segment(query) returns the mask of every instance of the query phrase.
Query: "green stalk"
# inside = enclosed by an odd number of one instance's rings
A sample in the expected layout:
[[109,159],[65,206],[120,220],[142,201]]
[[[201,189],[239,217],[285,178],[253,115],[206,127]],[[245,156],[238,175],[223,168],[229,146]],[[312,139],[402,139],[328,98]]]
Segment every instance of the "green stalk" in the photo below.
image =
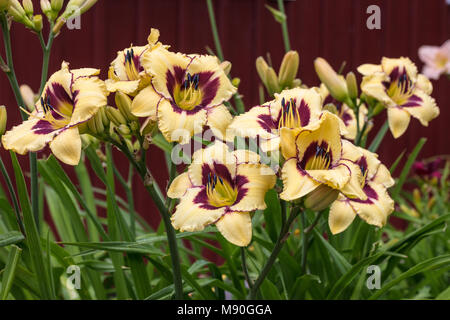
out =
[[255,282],[252,288],[251,288],[249,297],[251,300],[255,300],[259,288],[271,269],[279,254],[286,240],[287,235],[291,225],[294,220],[300,212],[300,207],[294,207],[286,223],[282,229],[269,258]]
[[245,248],[241,247],[241,256],[242,266],[245,278],[247,282],[250,289],[253,287],[253,284],[251,279],[249,275],[248,268],[246,260],[246,255]]
[[287,23],[287,17],[284,8],[283,0],[276,0],[278,1],[278,5],[279,11],[283,13],[285,16],[286,17],[282,23],[281,23],[283,39],[286,53],[287,52],[291,50],[289,35]]
[[25,231],[22,219],[20,213],[20,209],[17,200],[17,196],[8,173],[2,159],[0,157],[0,169],[7,185],[13,205],[14,211],[16,215],[16,217],[20,230],[25,237]]
[[[210,20],[213,37],[216,49],[217,57],[221,60],[219,61],[224,61],[224,57],[220,40],[218,33],[217,26],[215,18],[214,11],[212,3],[212,0],[206,0],[208,9],[209,18]],[[245,107],[241,98],[238,92],[236,93],[235,93],[233,97],[236,105],[237,112],[240,114],[245,112]],[[229,78],[231,78],[231,75],[229,75]]]
[[386,120],[382,127],[380,129],[373,141],[369,147],[369,151],[374,152],[376,152],[384,137],[387,132],[389,127],[388,120]]
[[[39,37],[41,45],[43,52],[43,59],[41,77],[41,81],[40,85],[39,96],[42,94],[48,75],[48,68],[51,50],[51,49],[53,42],[54,36],[53,32],[50,31],[48,41],[46,45],[43,39],[42,32],[39,33]],[[50,25],[50,30],[54,29],[53,28],[53,24]]]
[[[158,187],[155,183],[153,178],[145,165],[138,163],[127,147],[124,141],[120,144],[112,140],[110,142],[120,149],[130,161],[138,173],[142,180],[147,191],[155,204],[156,205],[165,226],[172,264],[175,293],[175,297],[178,301],[183,299],[183,288],[181,272],[180,259],[176,237],[175,231],[172,226],[169,212],[165,204],[158,191]],[[118,133],[119,138],[123,140],[123,137]]]

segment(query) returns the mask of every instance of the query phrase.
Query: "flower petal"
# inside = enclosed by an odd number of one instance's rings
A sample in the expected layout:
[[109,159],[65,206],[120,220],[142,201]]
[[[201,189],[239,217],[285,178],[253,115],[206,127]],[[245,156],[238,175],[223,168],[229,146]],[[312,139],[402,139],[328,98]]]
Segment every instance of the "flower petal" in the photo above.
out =
[[356,216],[356,214],[354,210],[347,200],[344,196],[340,196],[336,201],[334,201],[330,208],[328,221],[330,230],[331,230],[332,234],[337,234],[346,230],[353,221]]
[[172,95],[173,89],[176,84],[181,84],[185,77],[186,69],[193,59],[181,53],[174,53],[169,51],[163,47],[159,47],[153,50],[147,52],[142,57],[142,65],[148,73],[152,75],[152,85],[156,91],[167,99],[172,99]]
[[233,118],[227,108],[223,105],[218,105],[207,110],[207,120],[206,124],[210,127],[214,135],[218,138],[224,141],[232,141],[234,138],[230,131],[227,134],[228,125],[232,122]]
[[223,207],[215,209],[207,209],[194,201],[196,197],[202,190],[202,188],[189,188],[181,199],[179,204],[177,205],[175,213],[171,217],[172,224],[174,228],[182,232],[187,231],[199,231],[204,229],[204,227],[216,221],[225,213],[226,207]]
[[288,201],[295,200],[304,196],[312,191],[318,187],[321,183],[316,181],[309,176],[305,172],[298,168],[297,163],[297,159],[291,158],[285,162],[282,168],[281,174],[283,182],[283,191],[280,195],[280,198]]
[[[219,63],[217,57],[208,55],[195,55],[188,67],[188,72],[192,75],[199,74],[199,79],[200,83],[199,85],[200,89],[203,93],[203,99],[202,106],[215,106],[221,104],[225,101],[229,100],[236,91],[236,88],[231,83],[231,82],[224,72]],[[203,74],[208,74],[206,83],[202,78]]]
[[245,212],[227,212],[216,222],[216,226],[221,233],[228,241],[237,246],[245,247],[250,243],[252,236],[252,226],[251,217],[249,213]]
[[248,163],[252,163],[256,164],[260,163],[260,156],[256,153],[252,151],[248,150],[236,150],[232,152],[232,154],[236,159],[236,164]]
[[231,208],[233,211],[252,211],[258,209],[265,209],[266,205],[264,200],[266,192],[270,189],[274,187],[276,180],[275,172],[267,166],[263,164],[252,164],[241,164],[237,166],[237,177],[243,177],[246,179],[246,183],[239,188],[246,188],[242,198],[235,203]]
[[48,142],[50,142],[58,131],[57,129],[51,127],[51,125],[47,122],[34,117],[33,114],[30,118],[19,125],[6,132],[2,137],[2,144],[5,149],[10,150],[22,155],[30,151],[38,151],[44,148]]
[[436,104],[435,99],[425,93],[421,90],[414,90],[414,96],[419,98],[415,100],[415,106],[410,107],[406,107],[406,105],[402,106],[402,109],[406,110],[412,116],[420,121],[423,126],[428,126],[428,122],[435,118],[439,115],[440,111]]
[[135,92],[137,90],[140,83],[140,80],[127,81],[123,80],[115,81],[111,79],[106,79],[108,80],[105,80],[106,87],[109,92],[113,92],[120,91],[127,94],[131,94]]
[[72,165],[78,165],[81,155],[81,139],[79,133],[78,127],[72,127],[64,130],[55,137],[49,144],[50,148],[55,156],[61,161],[67,164]]
[[176,107],[174,108],[172,104],[167,100],[163,99],[159,104],[157,109],[158,127],[168,142],[179,142],[182,144],[188,143],[193,135],[202,131],[202,129],[207,120],[206,109],[201,109],[194,113],[186,111]]
[[74,81],[72,85],[72,90],[74,97],[74,108],[70,123],[72,125],[83,122],[91,118],[98,110],[101,106],[106,106],[108,93],[105,85],[103,81],[96,77],[90,78],[81,77]]
[[395,107],[387,109],[388,113],[388,121],[389,125],[392,135],[396,138],[400,137],[406,130],[409,124],[410,120],[410,114],[406,111],[401,108]]
[[334,189],[339,189],[337,190],[343,189],[345,185],[349,182],[351,177],[351,173],[349,167],[341,163],[337,164],[339,165],[327,170],[306,170],[306,173],[317,182],[323,183]]
[[380,101],[386,106],[393,107],[397,105],[389,96],[386,92],[386,88],[383,84],[383,82],[389,81],[389,77],[383,73],[374,73],[376,74],[371,74],[363,77],[361,84],[361,89],[363,93]]
[[245,113],[235,117],[229,127],[236,135],[243,137],[247,137],[256,138],[258,135],[262,138],[269,139],[274,136],[273,130],[276,134],[277,127],[271,115],[270,108],[268,104],[267,105],[257,106],[253,107]]
[[[156,115],[157,107],[160,102],[163,98],[154,90],[152,86],[148,86],[140,91],[133,100],[130,108],[132,114],[138,117],[155,117]],[[169,103],[167,100],[165,103]]]
[[388,75],[390,75],[392,71],[396,68],[402,67],[401,68],[405,68],[409,78],[414,82],[416,81],[417,75],[418,73],[417,68],[413,62],[408,58],[407,57],[393,58],[389,58],[383,57],[381,63],[382,68],[384,73]]
[[378,72],[382,72],[382,70],[381,65],[369,64],[363,64],[357,68],[357,71],[363,75],[369,75]]
[[280,146],[282,154],[285,160],[296,156],[297,152],[296,140],[298,135],[301,130],[302,129],[297,129],[281,128],[280,133]]
[[428,95],[429,95],[432,93],[433,89],[432,83],[431,82],[427,77],[422,74],[419,74],[417,79],[416,86]]
[[199,186],[206,185],[208,173],[212,171],[221,171],[216,173],[221,173],[223,179],[226,174],[230,180],[234,179],[236,172],[236,159],[234,155],[229,152],[227,145],[216,140],[213,144],[204,149],[197,150],[193,155],[191,164],[188,169],[190,179],[194,186]]
[[372,180],[374,183],[383,185],[384,187],[388,188],[392,187],[395,183],[395,181],[392,177],[390,173],[390,172],[385,165],[381,164],[378,166],[377,171]]
[[342,193],[349,198],[355,198],[366,201],[367,197],[363,190],[361,186],[363,183],[363,176],[361,170],[359,166],[352,162],[343,160],[341,163],[347,167],[350,171],[350,178],[348,182],[343,187],[339,188]]
[[386,224],[387,218],[394,210],[394,201],[390,197],[384,186],[374,183],[368,183],[365,187],[365,191],[369,198],[365,201],[361,201],[349,200],[352,206],[360,217],[368,223],[376,226],[381,227]]
[[171,198],[175,199],[176,198],[181,198],[186,192],[188,188],[192,187],[192,184],[189,177],[188,172],[184,172],[176,177],[172,182],[167,192],[167,195]]

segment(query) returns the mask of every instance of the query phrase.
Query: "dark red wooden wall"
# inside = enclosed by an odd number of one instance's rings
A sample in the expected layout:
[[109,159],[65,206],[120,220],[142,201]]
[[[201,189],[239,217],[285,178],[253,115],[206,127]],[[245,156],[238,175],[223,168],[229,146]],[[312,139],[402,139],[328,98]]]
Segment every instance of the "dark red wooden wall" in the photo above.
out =
[[[440,45],[450,37],[450,9],[443,0],[297,0],[285,2],[292,48],[300,52],[300,77],[307,85],[318,85],[318,79],[314,72],[313,61],[316,56],[325,57],[336,69],[346,60],[346,71],[353,70],[362,63],[378,63],[382,56],[393,57],[408,56],[422,68],[416,52],[421,45]],[[172,50],[190,53],[206,53],[205,46],[214,47],[205,0],[99,0],[97,4],[81,18],[81,30],[64,30],[55,40],[49,72],[57,71],[63,59],[70,62],[72,68],[85,67],[101,68],[104,76],[117,51],[132,44],[144,44],[151,27],[160,29],[162,43],[171,45]],[[278,67],[284,52],[280,26],[263,5],[276,6],[276,1],[252,0],[214,0],[214,6],[225,58],[233,63],[232,75],[241,78],[240,90],[248,107],[258,103],[258,79],[254,65],[255,58],[270,52],[274,65]],[[396,141],[389,133],[379,150],[381,160],[390,165],[403,149],[411,151],[420,136],[429,138],[421,157],[448,153],[449,126],[450,80],[443,78],[434,82],[434,95],[441,110],[441,116],[430,123],[428,128],[422,127],[417,120],[413,120],[407,133]],[[15,64],[19,82],[29,84],[37,91],[40,79],[41,53],[37,37],[20,25],[14,24],[12,34]],[[0,103],[8,106],[9,128],[19,121],[19,115],[6,76],[0,74]],[[166,186],[166,175],[163,155],[159,150],[151,149],[149,164],[162,187]],[[147,218],[156,217],[153,206],[149,210],[149,199],[137,180],[136,202],[139,212]],[[370,30],[366,28],[367,7],[373,3],[381,7],[381,30]],[[119,156],[117,160],[122,170],[126,171],[126,160]],[[377,131],[383,120],[379,118],[371,135]],[[25,168],[27,164],[26,158],[22,156]],[[39,11],[38,0],[34,2]]]

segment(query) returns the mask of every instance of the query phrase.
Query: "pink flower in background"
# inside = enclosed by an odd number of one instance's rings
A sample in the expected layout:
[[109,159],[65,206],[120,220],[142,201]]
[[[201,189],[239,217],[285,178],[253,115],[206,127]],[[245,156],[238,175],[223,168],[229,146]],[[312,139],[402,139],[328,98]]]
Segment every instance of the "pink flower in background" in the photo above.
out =
[[443,74],[450,73],[450,40],[447,40],[441,47],[435,46],[431,46],[425,45],[420,47],[418,53],[420,58],[425,64],[423,68],[422,73],[426,76],[431,79],[438,79],[442,73]]
[[428,178],[430,179],[435,178],[440,179],[442,176],[441,170],[444,164],[445,164],[445,160],[439,157],[431,161],[418,161],[414,163],[412,168],[414,173],[424,178]]

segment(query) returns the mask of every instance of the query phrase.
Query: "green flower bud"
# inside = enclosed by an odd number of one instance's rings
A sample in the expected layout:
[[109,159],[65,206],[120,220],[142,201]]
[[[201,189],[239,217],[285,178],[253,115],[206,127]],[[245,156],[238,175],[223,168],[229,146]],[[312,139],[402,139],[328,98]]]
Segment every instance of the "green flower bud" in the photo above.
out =
[[273,96],[275,92],[276,93],[280,91],[280,87],[279,85],[277,76],[274,69],[271,67],[269,67],[266,71],[265,78],[267,82],[266,87],[270,95]]
[[32,16],[34,11],[33,4],[31,0],[23,0],[22,3],[25,12],[28,16]]
[[266,72],[269,67],[263,57],[262,58],[261,56],[256,59],[256,66],[257,72],[260,78],[264,85],[265,87],[266,85]]
[[1,136],[5,133],[6,129],[7,121],[7,114],[6,107],[3,105],[1,105],[0,108],[0,136]]
[[332,96],[338,101],[343,102],[347,99],[348,95],[347,88],[345,80],[338,75],[328,63],[327,61],[320,57],[315,59],[314,65],[316,72],[320,79],[325,85]]
[[32,17],[34,18],[33,19],[34,29],[36,32],[40,32],[41,31],[43,27],[43,23],[42,16],[40,15],[36,15]]
[[353,72],[349,72],[346,77],[346,82],[348,90],[348,94],[351,100],[352,99],[356,99],[358,96],[358,88],[355,75]]
[[334,114],[338,114],[338,111],[336,106],[333,103],[329,103],[327,104],[323,107],[323,111],[324,110],[328,111]]
[[314,211],[321,211],[328,207],[332,203],[336,200],[339,194],[339,191],[330,187],[325,184],[321,184],[321,185],[307,195],[304,203],[306,207]]
[[32,90],[28,85],[25,84],[20,86],[20,92],[23,98],[25,105],[30,112],[33,112],[35,108],[35,106],[36,96]]
[[59,12],[61,9],[63,5],[63,0],[51,0],[51,8],[54,12],[59,13]]
[[2,11],[7,10],[10,1],[8,0],[0,0],[0,10]]
[[120,111],[124,117],[130,121],[134,121],[138,119],[138,118],[131,113],[131,107],[132,101],[130,97],[124,93],[123,92],[117,91],[115,95],[115,102],[117,107]]
[[111,107],[107,106],[109,107],[106,107],[106,114],[109,120],[115,124],[116,126],[120,126],[122,124],[126,124],[127,122],[127,121],[120,111],[118,109]]
[[10,0],[10,4],[8,8],[8,14],[11,15],[16,22],[21,22],[25,19],[26,15],[26,14],[23,8],[19,2],[17,1],[19,0]]
[[236,78],[238,77],[234,78],[233,78],[231,82],[233,86],[238,87],[240,83],[240,78]]
[[290,51],[285,54],[281,64],[280,69],[278,74],[278,78],[279,84],[281,88],[290,87],[296,76],[298,71],[299,63],[299,55],[297,51]]

